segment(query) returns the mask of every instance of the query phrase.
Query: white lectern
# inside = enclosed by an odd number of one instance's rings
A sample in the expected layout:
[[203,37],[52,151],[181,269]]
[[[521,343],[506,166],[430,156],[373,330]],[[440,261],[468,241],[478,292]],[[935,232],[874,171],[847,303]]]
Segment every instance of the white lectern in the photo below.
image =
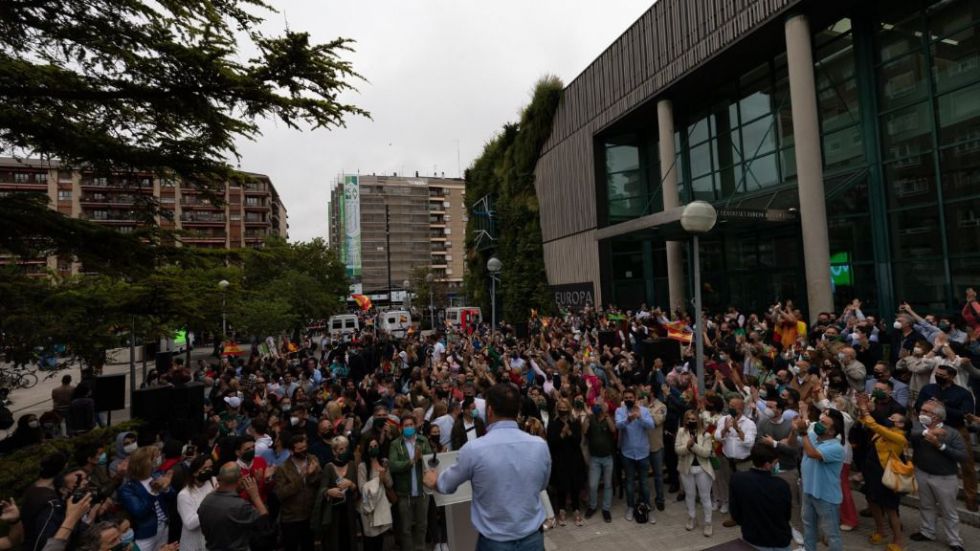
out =
[[[450,551],[473,551],[476,547],[479,534],[472,525],[471,514],[472,488],[470,482],[466,482],[457,488],[456,492],[449,494],[432,493],[436,506],[445,507],[448,542]],[[437,472],[441,473],[457,462],[458,451],[436,454],[440,464],[436,467]],[[426,456],[425,461],[429,460],[432,456]]]

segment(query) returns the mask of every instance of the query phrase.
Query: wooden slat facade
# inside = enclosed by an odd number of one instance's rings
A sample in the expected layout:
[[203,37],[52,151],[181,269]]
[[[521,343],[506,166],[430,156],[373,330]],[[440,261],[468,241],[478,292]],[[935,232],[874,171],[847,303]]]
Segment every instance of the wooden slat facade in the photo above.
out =
[[[710,58],[802,0],[659,0],[565,88],[550,135],[535,169],[536,182],[549,283],[556,284],[593,280],[599,292],[599,270],[598,247],[583,249],[585,237],[593,238],[598,218],[596,207],[596,173],[593,139],[599,130],[650,99],[687,73],[698,68]],[[591,258],[580,257],[585,250]]]

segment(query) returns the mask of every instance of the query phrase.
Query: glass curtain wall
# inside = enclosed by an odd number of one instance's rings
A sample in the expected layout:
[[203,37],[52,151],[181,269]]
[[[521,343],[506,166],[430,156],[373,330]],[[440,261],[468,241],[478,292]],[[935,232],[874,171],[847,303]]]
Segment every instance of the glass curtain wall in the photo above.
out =
[[980,36],[980,2],[961,0],[923,6],[922,2],[903,1],[884,4],[889,10],[879,18],[875,40],[878,115],[883,175],[887,198],[896,298],[934,310],[953,309],[961,302],[965,288],[977,285],[977,273],[980,266]]

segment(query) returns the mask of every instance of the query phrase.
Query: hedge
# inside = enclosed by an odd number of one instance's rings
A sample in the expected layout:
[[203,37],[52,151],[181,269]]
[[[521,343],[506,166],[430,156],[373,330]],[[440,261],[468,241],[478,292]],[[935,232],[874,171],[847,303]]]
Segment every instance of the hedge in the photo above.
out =
[[0,459],[0,496],[5,499],[10,497],[19,498],[29,486],[37,480],[39,473],[39,466],[42,459],[50,454],[60,452],[68,458],[68,464],[72,466],[75,449],[95,443],[105,446],[107,454],[111,456],[114,451],[114,441],[118,433],[134,431],[142,424],[138,419],[120,423],[104,428],[99,428],[75,437],[48,440],[16,451]]

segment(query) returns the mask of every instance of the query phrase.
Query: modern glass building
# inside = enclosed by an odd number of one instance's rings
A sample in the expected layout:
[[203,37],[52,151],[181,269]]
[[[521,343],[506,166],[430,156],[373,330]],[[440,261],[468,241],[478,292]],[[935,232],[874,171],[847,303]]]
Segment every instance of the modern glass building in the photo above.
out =
[[756,310],[788,297],[808,310],[811,317],[861,297],[866,311],[891,313],[902,300],[935,312],[953,310],[962,300],[964,289],[980,282],[980,0],[889,0],[856,2],[768,0],[660,0],[566,88],[549,141],[536,169],[547,271],[551,285],[590,284],[603,302],[631,307],[644,303],[681,307],[691,293],[688,240],[666,230],[681,205],[696,199],[712,202],[721,215],[716,229],[701,239],[703,299],[709,309],[733,304]]

